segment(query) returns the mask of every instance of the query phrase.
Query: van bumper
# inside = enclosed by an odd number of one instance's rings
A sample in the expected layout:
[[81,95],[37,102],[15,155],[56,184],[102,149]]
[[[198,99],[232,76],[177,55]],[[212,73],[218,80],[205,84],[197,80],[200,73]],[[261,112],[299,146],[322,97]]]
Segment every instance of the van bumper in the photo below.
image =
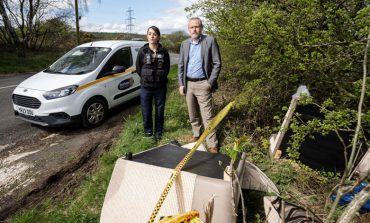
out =
[[48,116],[30,116],[22,114],[15,110],[14,113],[16,118],[20,119],[24,121],[32,123],[37,125],[49,127],[59,127],[64,126],[79,125],[81,122],[81,115],[71,116],[67,114],[62,112],[49,114]]

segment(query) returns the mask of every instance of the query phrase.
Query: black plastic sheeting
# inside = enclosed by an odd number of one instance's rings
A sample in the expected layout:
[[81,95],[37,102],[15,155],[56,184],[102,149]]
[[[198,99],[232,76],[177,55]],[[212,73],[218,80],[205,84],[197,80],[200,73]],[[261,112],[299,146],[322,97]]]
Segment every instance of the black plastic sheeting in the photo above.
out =
[[[334,131],[327,134],[329,135],[313,134],[314,138],[306,137],[303,143],[299,149],[300,155],[299,160],[304,164],[316,170],[321,170],[333,172],[343,172],[345,168],[344,147],[340,140]],[[296,111],[294,112],[301,114],[300,118],[305,122],[314,118],[318,118],[322,119],[323,115],[319,111],[318,107],[308,106],[297,106]],[[349,158],[351,151],[352,144],[351,141],[353,136],[349,134],[349,132],[339,132],[341,137],[344,141],[346,145],[351,145],[347,152]],[[288,130],[285,135],[283,139],[282,143],[280,147],[283,156],[286,156],[286,150],[288,146],[288,141],[292,133],[291,130]],[[367,150],[365,146],[361,149],[360,158],[364,155]]]
[[[198,175],[210,177],[212,178],[223,179],[223,173],[226,166],[230,164],[230,158],[222,153],[215,154],[202,151],[196,151],[188,162],[182,170],[193,173]],[[173,144],[167,144],[138,154],[136,154],[132,157],[132,161],[163,167],[168,168],[174,169],[177,165],[185,156],[190,150],[181,147]],[[220,162],[223,164],[220,166]]]

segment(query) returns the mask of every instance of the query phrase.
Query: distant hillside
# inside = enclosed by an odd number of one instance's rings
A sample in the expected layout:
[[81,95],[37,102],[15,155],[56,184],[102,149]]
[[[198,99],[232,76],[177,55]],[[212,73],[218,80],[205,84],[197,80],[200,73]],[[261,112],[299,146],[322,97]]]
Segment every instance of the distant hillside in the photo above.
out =
[[138,34],[122,33],[112,33],[93,32],[89,33],[92,34],[95,41],[96,40],[120,40],[118,39],[126,40],[130,40],[134,38],[141,38],[144,40],[146,39],[145,35]]
[[[102,40],[140,40],[147,41],[147,38],[145,34],[140,34],[118,33],[112,33],[92,32],[84,32],[81,36],[81,42],[86,42]],[[189,37],[188,34],[182,31],[177,31],[170,34],[165,34],[161,35],[161,38],[160,43],[165,47],[171,52],[175,53],[179,53],[180,46],[182,41]]]

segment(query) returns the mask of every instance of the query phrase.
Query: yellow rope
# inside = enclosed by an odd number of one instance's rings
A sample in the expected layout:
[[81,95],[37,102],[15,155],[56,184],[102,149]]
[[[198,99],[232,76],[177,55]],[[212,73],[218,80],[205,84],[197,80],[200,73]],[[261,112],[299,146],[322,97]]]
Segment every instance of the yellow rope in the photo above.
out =
[[170,190],[177,177],[181,170],[187,162],[188,162],[199,146],[205,139],[217,126],[228,113],[233,106],[235,102],[233,101],[232,101],[219,112],[212,120],[208,126],[202,134],[196,143],[192,148],[176,167],[173,172],[164,189],[152,213],[148,222],[149,223],[154,223],[154,221]]

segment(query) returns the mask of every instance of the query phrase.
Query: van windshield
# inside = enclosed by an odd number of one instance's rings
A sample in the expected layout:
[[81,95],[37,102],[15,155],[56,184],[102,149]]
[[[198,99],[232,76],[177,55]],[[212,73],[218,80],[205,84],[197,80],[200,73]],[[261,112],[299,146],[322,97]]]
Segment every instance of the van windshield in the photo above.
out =
[[88,73],[96,69],[101,62],[107,55],[111,50],[110,48],[96,47],[79,47],[72,50],[59,59],[43,72],[51,73],[68,74],[75,75]]

